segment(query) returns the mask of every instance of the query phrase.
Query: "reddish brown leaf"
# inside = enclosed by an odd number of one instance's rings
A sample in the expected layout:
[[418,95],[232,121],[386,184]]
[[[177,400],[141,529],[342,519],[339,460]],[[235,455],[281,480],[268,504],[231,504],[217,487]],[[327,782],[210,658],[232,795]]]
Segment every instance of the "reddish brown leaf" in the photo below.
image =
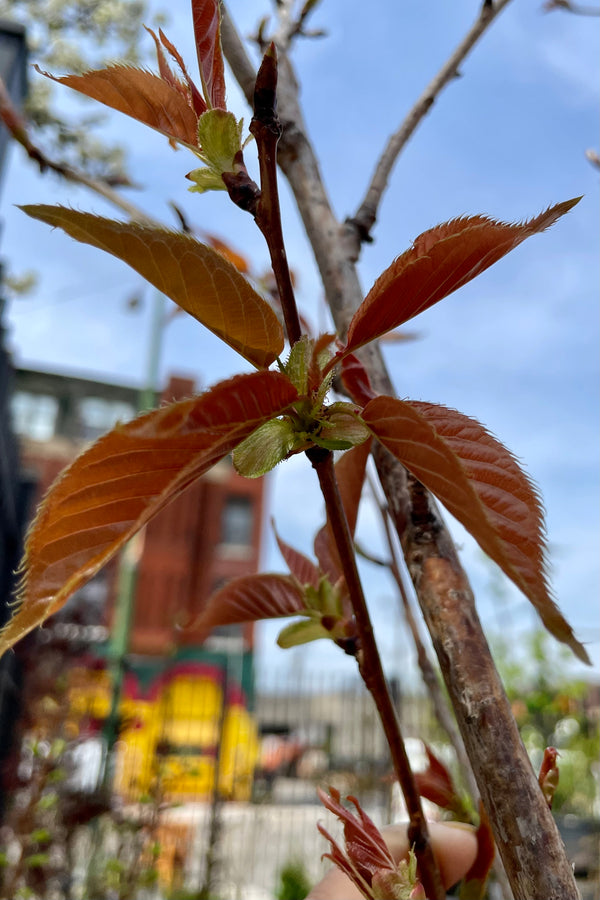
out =
[[177,63],[184,77],[187,88],[189,100],[196,114],[199,116],[208,109],[207,105],[198,89],[189,75],[184,61],[176,47],[172,44],[161,30],[159,30],[160,38],[163,45],[168,51]]
[[555,747],[545,747],[544,754],[538,778],[539,783],[549,808],[552,808],[554,796],[559,782],[559,770],[557,760],[559,754]]
[[198,143],[196,114],[180,91],[172,84],[148,71],[125,65],[115,65],[105,69],[90,71],[83,74],[58,77],[42,72],[46,76],[112,108],[126,114],[171,138],[197,149]]
[[394,261],[390,267],[379,277],[351,320],[345,352],[354,350],[400,325],[436,303],[474,278],[517,246],[528,237],[549,227],[578,202],[579,198],[555,205],[530,221],[519,224],[502,223],[482,216],[455,219],[425,232],[416,239],[412,247]]
[[342,577],[342,571],[338,556],[334,549],[333,540],[326,524],[320,528],[315,537],[313,545],[315,555],[318,561],[321,572],[325,575],[333,585]]
[[274,522],[272,522],[273,528],[279,549],[291,573],[298,581],[302,585],[310,585],[317,590],[319,583],[319,571],[310,559],[282,540],[276,530]]
[[262,371],[239,376],[219,384],[198,397],[168,405],[115,428],[77,458],[54,484],[41,505],[27,537],[18,610],[0,634],[0,653],[63,606],[69,596],[91,578],[144,524],[262,423],[283,412],[298,394],[286,377],[276,372]]
[[[183,60],[178,52],[159,28],[160,39],[151,28],[144,26],[153,39],[155,44],[160,77],[181,94],[187,105],[191,105],[197,117],[206,111],[207,107],[201,95],[188,74]],[[163,51],[163,45],[176,61],[186,81],[183,81],[172,72]]]
[[558,639],[568,644],[580,659],[589,663],[587,654],[551,597],[547,584],[544,557],[545,542],[543,513],[537,492],[510,452],[476,421],[456,411],[439,405],[416,402],[406,402],[388,397],[378,397],[366,405],[362,418],[380,441],[434,494],[474,537],[482,548],[526,595],[538,611],[547,629]]
[[[359,504],[363,486],[366,466],[372,443],[370,439],[343,453],[335,465],[335,472],[340,494],[352,537],[355,531]],[[314,541],[314,549],[322,571],[335,583],[342,576],[343,572],[335,547],[335,542],[327,523],[318,532]]]
[[223,60],[220,39],[220,17],[219,0],[192,0],[192,8],[194,29],[198,61],[202,79],[206,92],[206,99],[210,101],[212,107],[226,109],[226,97]]
[[369,377],[365,368],[358,358],[355,354],[350,354],[342,359],[341,368],[341,375],[342,381],[345,387],[353,401],[363,406],[376,397],[377,395],[371,386]]
[[351,534],[355,532],[358,514],[358,510],[364,482],[366,466],[368,460],[372,442],[369,438],[361,444],[343,453],[335,464],[335,474]]
[[295,615],[305,609],[302,592],[291,577],[277,574],[243,576],[232,580],[210,597],[203,611],[193,624],[193,629],[208,634],[214,627]]
[[275,313],[231,263],[213,249],[197,241],[190,235],[128,222],[120,222],[58,206],[36,205],[20,207],[29,215],[51,225],[60,227],[73,238],[101,249],[124,261],[157,288],[257,367],[265,367],[271,364],[281,352],[284,344],[283,331]]
[[160,39],[152,29],[144,25],[144,27],[153,39],[156,51],[160,77],[169,84],[185,96],[187,95],[187,87],[173,72],[170,67],[164,54]]

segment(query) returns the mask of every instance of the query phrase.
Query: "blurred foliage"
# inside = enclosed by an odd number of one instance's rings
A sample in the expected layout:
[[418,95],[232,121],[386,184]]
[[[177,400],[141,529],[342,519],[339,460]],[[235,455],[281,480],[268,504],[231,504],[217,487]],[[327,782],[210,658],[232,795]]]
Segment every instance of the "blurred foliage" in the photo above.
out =
[[494,642],[495,656],[522,738],[537,773],[541,763],[545,746],[555,746],[559,752],[559,782],[553,805],[553,813],[598,817],[600,813],[600,756],[599,709],[600,684],[572,676],[568,670],[572,657],[568,649],[559,647],[545,631],[540,630],[517,642],[501,637]]
[[280,873],[279,878],[279,883],[276,895],[277,900],[303,900],[312,886],[307,874],[304,866],[301,862],[292,860],[285,864]]
[[[87,69],[101,68],[115,61],[137,64],[149,62],[153,51],[152,42],[142,40],[144,24],[156,26],[164,22],[163,17],[150,15],[146,0],[0,0],[0,18],[25,25],[29,62],[55,74],[80,73]],[[56,85],[44,77],[28,70],[29,89],[25,111],[32,139],[47,156],[85,170],[89,176],[105,179],[114,184],[127,183],[128,179],[125,169],[125,153],[122,147],[108,143],[101,137],[99,127],[105,118],[94,103],[90,114],[86,100],[66,98],[69,92],[55,92]],[[53,101],[57,94],[60,102],[60,113]],[[64,108],[71,108],[71,115],[67,118]],[[147,51],[148,59],[140,54]]]

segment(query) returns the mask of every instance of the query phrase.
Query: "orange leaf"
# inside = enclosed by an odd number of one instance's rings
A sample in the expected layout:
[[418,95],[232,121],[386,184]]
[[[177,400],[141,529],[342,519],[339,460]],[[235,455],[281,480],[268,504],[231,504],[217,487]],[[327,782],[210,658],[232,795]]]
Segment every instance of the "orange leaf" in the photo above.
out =
[[579,202],[578,198],[555,205],[531,220],[520,224],[503,223],[481,216],[454,219],[425,232],[416,239],[412,247],[400,256],[379,277],[354,315],[349,326],[347,344],[341,354],[352,351],[402,324],[447,296],[474,278],[517,246],[528,237],[547,228]]
[[17,612],[0,634],[0,654],[64,605],[69,596],[86,582],[150,519],[262,423],[283,412],[298,394],[286,377],[276,372],[262,371],[239,376],[218,384],[200,396],[168,405],[115,428],[77,458],[52,486],[40,507],[27,536]]
[[[196,115],[200,116],[207,108],[206,104],[188,74],[182,57],[160,29],[159,30],[160,39],[152,29],[144,26],[154,41],[157,55],[160,77],[182,95],[187,105],[191,105]],[[163,51],[163,45],[176,61],[185,79],[185,83],[172,72]]]
[[115,65],[104,69],[89,71],[81,75],[55,76],[37,69],[44,75],[141,122],[169,137],[196,149],[198,145],[197,126],[197,116],[181,92],[174,86],[151,72],[126,65]]
[[108,219],[58,206],[44,205],[32,205],[20,207],[30,216],[62,229],[73,238],[104,250],[125,262],[157,288],[257,367],[267,367],[281,353],[284,343],[282,328],[274,312],[238,271],[219,253],[196,240],[190,235],[130,222],[126,223]]
[[227,243],[217,236],[208,232],[203,232],[203,236],[208,244],[215,250],[224,256],[227,260],[233,264],[238,271],[245,275],[250,274],[250,267],[246,258],[236,251]]
[[582,661],[589,662],[587,654],[551,597],[547,584],[544,556],[544,530],[543,513],[537,492],[510,452],[476,421],[454,410],[438,405],[419,402],[407,402],[383,396],[372,400],[364,409],[362,418],[382,444],[400,460],[412,474],[430,490],[477,540],[481,547],[532,602],[546,627],[556,638],[568,644]]
[[252,621],[291,616],[305,610],[302,591],[291,577],[278,574],[265,574],[238,577],[232,580],[210,597],[204,610],[194,622],[192,627],[208,634],[214,627]]
[[480,823],[476,831],[477,849],[476,857],[471,867],[464,877],[460,895],[462,900],[481,900],[486,894],[485,888],[489,872],[493,863],[495,855],[495,846],[493,832],[483,804],[480,799],[479,804]]
[[226,109],[226,98],[223,61],[220,38],[220,17],[219,0],[192,0],[193,21],[198,61],[203,84],[206,92],[206,99],[210,101],[212,107]]

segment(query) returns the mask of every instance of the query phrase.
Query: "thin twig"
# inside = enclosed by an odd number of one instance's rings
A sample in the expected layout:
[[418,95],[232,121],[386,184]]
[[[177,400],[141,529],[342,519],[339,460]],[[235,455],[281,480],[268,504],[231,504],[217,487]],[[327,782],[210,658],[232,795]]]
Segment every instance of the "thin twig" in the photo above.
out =
[[291,346],[300,339],[302,332],[284,243],[277,182],[277,146],[281,133],[281,125],[276,112],[277,58],[275,47],[272,43],[264,57],[257,76],[254,94],[254,115],[249,128],[256,140],[260,170],[261,188],[256,207],[255,220],[267,242],[284,318],[288,339]]
[[378,162],[370,184],[363,200],[354,216],[348,221],[356,228],[358,241],[369,241],[371,231],[376,220],[379,206],[393,168],[402,150],[432,106],[444,87],[459,75],[459,67],[477,42],[510,0],[496,0],[496,2],[483,5],[475,23],[436,75],[428,85],[412,108],[399,128],[390,138]]
[[[429,694],[437,720],[445,732],[454,750],[459,767],[467,785],[474,809],[478,809],[479,792],[469,757],[455,720],[443,695],[439,679],[421,637],[420,631],[412,609],[401,568],[396,543],[393,539],[388,509],[379,499],[376,488],[370,475],[368,475],[371,491],[379,508],[391,557],[389,569],[398,587],[402,602],[406,620],[416,648],[417,660],[423,680]],[[501,859],[496,852],[492,867],[504,900],[512,900],[512,891]]]
[[359,575],[351,536],[335,476],[332,452],[312,447],[306,454],[317,474],[325,503],[327,514],[351,600],[359,638],[357,660],[361,675],[374,700],[389,746],[395,771],[403,793],[409,817],[408,840],[413,845],[418,860],[420,877],[427,897],[431,900],[444,900],[445,895],[436,861],[430,844],[428,830],[418,790],[413,776],[393,702],[387,685]]
[[372,493],[378,506],[391,557],[388,566],[399,591],[406,620],[416,648],[418,663],[424,683],[429,693],[437,720],[446,733],[456,755],[457,761],[467,783],[473,806],[476,810],[479,793],[461,737],[442,694],[439,680],[422,640],[418,625],[413,613],[401,572],[397,549],[392,536],[387,508],[379,499],[370,475],[368,475]]
[[581,4],[569,2],[569,0],[549,0],[544,5],[543,9],[546,12],[557,10],[563,10],[581,16],[587,16],[596,17],[600,16],[600,10],[596,7],[586,6]]
[[15,140],[20,144],[31,159],[38,165],[40,172],[51,171],[68,181],[86,187],[102,197],[127,214],[130,219],[145,224],[163,226],[144,212],[140,208],[126,200],[112,187],[104,180],[94,178],[82,171],[78,170],[63,162],[51,159],[31,140],[24,120],[13,105],[4,82],[0,76],[0,117]]

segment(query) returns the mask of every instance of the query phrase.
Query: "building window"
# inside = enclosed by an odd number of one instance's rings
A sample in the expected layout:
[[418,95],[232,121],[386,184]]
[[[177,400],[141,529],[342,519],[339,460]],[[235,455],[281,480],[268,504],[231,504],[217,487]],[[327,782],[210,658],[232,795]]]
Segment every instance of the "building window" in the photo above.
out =
[[227,497],[223,508],[221,524],[221,543],[230,546],[250,546],[252,542],[253,524],[253,504],[252,499],[246,496],[232,496]]
[[134,415],[134,410],[131,404],[94,397],[87,397],[80,401],[78,407],[79,418],[81,427],[81,437],[86,440],[93,440],[105,433],[115,426],[119,421],[126,422],[132,419]]
[[38,441],[46,441],[54,436],[58,411],[58,401],[56,397],[29,393],[24,391],[17,391],[13,396],[11,405],[14,431],[19,435]]

